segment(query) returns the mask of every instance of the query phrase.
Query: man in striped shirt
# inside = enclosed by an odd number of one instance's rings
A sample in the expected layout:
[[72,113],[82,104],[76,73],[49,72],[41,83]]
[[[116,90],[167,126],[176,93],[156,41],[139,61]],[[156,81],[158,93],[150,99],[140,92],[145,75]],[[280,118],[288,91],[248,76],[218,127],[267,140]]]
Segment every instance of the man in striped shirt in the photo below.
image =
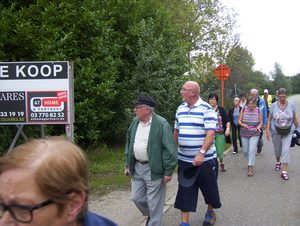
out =
[[184,102],[177,108],[174,131],[174,136],[176,143],[178,146],[178,174],[186,167],[192,164],[195,166],[200,166],[200,172],[194,184],[190,187],[185,187],[179,184],[178,192],[175,203],[175,207],[181,210],[182,221],[181,226],[189,226],[189,212],[196,212],[198,193],[198,189],[200,188],[204,197],[204,199],[208,207],[203,225],[213,225],[216,219],[215,208],[220,208],[221,206],[217,181],[218,173],[218,164],[215,145],[214,146],[215,130],[217,120],[217,116],[213,108],[199,97],[200,89],[198,82],[188,81],[183,86],[180,93]]

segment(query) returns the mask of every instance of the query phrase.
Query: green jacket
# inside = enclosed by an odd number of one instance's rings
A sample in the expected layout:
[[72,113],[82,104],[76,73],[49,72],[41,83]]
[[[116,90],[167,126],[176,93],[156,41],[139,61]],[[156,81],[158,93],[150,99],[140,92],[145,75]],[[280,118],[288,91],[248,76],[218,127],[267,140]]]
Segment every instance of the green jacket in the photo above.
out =
[[[176,143],[173,134],[172,129],[170,125],[167,120],[157,114],[153,113],[150,131],[149,135],[148,148],[148,157],[149,165],[151,172],[151,180],[156,180],[161,178],[164,176],[172,176],[174,170],[177,164],[178,155]],[[134,173],[134,168],[133,147],[137,127],[139,123],[139,118],[134,118],[127,132],[127,139],[125,151],[125,156],[126,160],[125,167],[129,168],[132,176]]]

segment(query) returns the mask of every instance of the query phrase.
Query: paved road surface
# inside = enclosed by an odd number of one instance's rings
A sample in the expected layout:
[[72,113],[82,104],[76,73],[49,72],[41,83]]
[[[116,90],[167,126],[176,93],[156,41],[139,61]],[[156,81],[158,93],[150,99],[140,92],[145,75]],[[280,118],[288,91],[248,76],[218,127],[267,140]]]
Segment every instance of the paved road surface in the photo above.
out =
[[[298,146],[290,149],[291,159],[291,163],[288,168],[288,174],[290,178],[287,182],[281,178],[281,171],[275,171],[275,159],[272,142],[267,141],[266,137],[266,133],[264,130],[264,144],[263,151],[256,155],[256,162],[254,168],[254,177],[247,177],[247,161],[242,152],[235,155],[229,150],[224,159],[227,168],[227,172],[219,172],[219,178],[218,180],[222,207],[216,211],[217,217],[216,226],[250,226],[254,225],[267,226],[296,226],[300,225],[300,147]],[[140,226],[145,225],[145,217],[142,216],[130,199],[130,190],[126,191],[115,191],[101,198],[90,201],[90,210],[113,220],[121,226]],[[167,186],[167,195],[163,218],[162,226],[178,226],[181,221],[180,211],[173,207],[178,185],[176,175],[174,175],[173,179]],[[190,213],[190,226],[202,225],[206,209],[201,193],[198,202],[197,213]],[[300,95],[291,97],[288,99],[297,105],[297,117],[300,122]]]

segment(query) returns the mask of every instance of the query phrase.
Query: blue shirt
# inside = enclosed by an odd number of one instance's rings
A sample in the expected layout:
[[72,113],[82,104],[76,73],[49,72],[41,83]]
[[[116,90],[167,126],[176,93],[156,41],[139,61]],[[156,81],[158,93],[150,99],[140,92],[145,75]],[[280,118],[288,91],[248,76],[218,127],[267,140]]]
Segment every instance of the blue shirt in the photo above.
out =
[[240,113],[240,109],[236,109],[238,110],[234,110],[233,115],[233,121],[236,126],[238,126],[238,122]]
[[88,214],[83,218],[82,223],[83,221],[83,226],[118,226],[117,224],[110,220],[104,217],[98,215],[89,211],[88,210]]

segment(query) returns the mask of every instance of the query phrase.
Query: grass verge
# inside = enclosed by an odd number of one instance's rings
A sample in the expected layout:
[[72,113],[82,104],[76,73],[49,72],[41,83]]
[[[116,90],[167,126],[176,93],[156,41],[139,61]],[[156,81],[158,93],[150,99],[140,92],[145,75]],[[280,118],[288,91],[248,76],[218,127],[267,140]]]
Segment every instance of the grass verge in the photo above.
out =
[[92,150],[88,150],[87,154],[89,161],[89,173],[90,189],[93,194],[103,195],[110,191],[117,190],[130,189],[130,176],[125,176],[124,171],[124,165],[125,161],[124,152],[124,146],[119,147],[107,148],[100,148]]

